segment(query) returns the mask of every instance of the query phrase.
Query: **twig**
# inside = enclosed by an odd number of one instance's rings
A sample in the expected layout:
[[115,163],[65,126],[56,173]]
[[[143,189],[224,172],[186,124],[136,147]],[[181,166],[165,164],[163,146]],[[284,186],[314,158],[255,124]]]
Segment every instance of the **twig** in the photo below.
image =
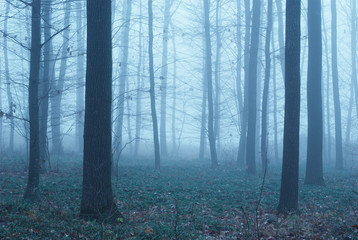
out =
[[55,33],[51,36],[43,43],[41,44],[40,48],[41,48],[53,38],[57,35],[70,27],[70,25],[67,26]]

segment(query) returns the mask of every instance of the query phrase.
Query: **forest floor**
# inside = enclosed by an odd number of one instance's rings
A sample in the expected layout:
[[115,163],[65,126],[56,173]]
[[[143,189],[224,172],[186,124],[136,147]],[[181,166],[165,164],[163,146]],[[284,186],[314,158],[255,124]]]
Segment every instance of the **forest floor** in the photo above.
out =
[[263,186],[263,177],[249,175],[232,164],[228,163],[214,170],[197,163],[164,165],[159,172],[155,172],[152,167],[137,165],[120,166],[119,176],[113,178],[113,188],[116,201],[124,217],[124,224],[111,224],[85,220],[78,217],[80,204],[82,175],[80,164],[68,163],[59,172],[51,172],[41,176],[41,184],[42,202],[35,204],[26,203],[22,199],[27,179],[26,172],[16,170],[0,171],[0,239],[358,239],[358,172],[350,170],[338,172],[332,170],[325,173],[325,187],[303,185],[303,175],[300,175],[299,196],[299,213],[283,215],[277,213],[276,208],[278,203],[280,186],[280,171],[269,170]]

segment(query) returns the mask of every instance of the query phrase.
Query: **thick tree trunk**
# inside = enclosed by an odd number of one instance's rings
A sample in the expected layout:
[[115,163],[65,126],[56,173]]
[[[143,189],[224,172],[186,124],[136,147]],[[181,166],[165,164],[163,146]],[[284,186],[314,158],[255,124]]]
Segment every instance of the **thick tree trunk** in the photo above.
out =
[[168,54],[169,27],[170,17],[170,9],[173,1],[170,0],[165,1],[164,22],[163,32],[162,47],[163,45],[162,55],[161,80],[161,104],[160,127],[160,135],[161,155],[166,157],[168,153],[167,150],[166,127],[166,116],[167,94],[167,89],[168,67],[168,60],[167,62]]
[[[69,55],[69,28],[64,31],[63,38],[60,67],[59,77],[57,83],[53,81],[53,94],[51,100],[51,114],[52,136],[52,153],[56,155],[62,155],[64,150],[63,149],[62,139],[61,132],[61,106],[65,80],[66,76],[67,62],[67,58]],[[67,1],[65,5],[64,23],[64,27],[69,26],[70,22],[71,2]]]
[[113,198],[111,182],[111,157],[112,153],[111,145],[112,137],[111,124],[112,80],[112,48],[111,25],[111,0],[105,0],[101,1],[93,0],[87,0],[87,58],[85,112],[84,133],[84,148],[83,185],[80,215],[84,217],[96,218],[103,220],[117,220],[120,215]]
[[156,111],[155,98],[155,90],[154,73],[153,52],[153,17],[152,4],[152,0],[148,0],[148,13],[149,19],[148,17],[149,35],[149,61],[150,83],[150,91],[151,107],[151,111],[153,127],[154,148],[155,162],[155,169],[158,170],[160,169],[160,148],[159,144],[158,127],[157,115]]
[[24,196],[25,199],[33,201],[39,200],[40,196],[39,185],[40,163],[39,129],[39,113],[38,90],[39,79],[40,65],[41,43],[41,0],[33,0],[32,3],[31,32],[31,49],[30,66],[29,89],[29,109],[30,131],[30,152],[29,167],[28,180],[26,190]]
[[262,120],[261,125],[262,123],[261,132],[261,158],[263,173],[267,168],[268,160],[267,151],[267,147],[268,143],[267,138],[267,122],[268,104],[269,86],[271,65],[270,50],[271,31],[272,27],[272,0],[268,0],[267,23],[266,35],[265,42],[265,79],[263,92],[262,105]]
[[[11,78],[9,68],[8,53],[7,36],[6,36],[2,39],[4,39],[4,43],[3,47],[4,51],[4,62],[5,70],[6,88],[8,104],[9,112],[8,112],[10,119],[10,131],[9,142],[9,146],[8,150],[10,154],[12,154],[14,150],[14,118],[12,117],[15,109],[13,108],[15,107],[12,96],[11,89]],[[6,17],[4,21],[4,31],[6,35],[8,29],[8,27],[7,29],[9,14],[10,6],[10,2],[7,2],[6,6],[5,15]]]
[[256,125],[257,95],[257,60],[259,41],[260,14],[261,0],[253,1],[253,17],[252,22],[251,43],[249,65],[248,88],[248,129],[247,133],[246,156],[247,172],[252,174],[256,174],[255,152],[256,139]]
[[237,53],[236,74],[236,91],[238,103],[238,122],[241,122],[243,110],[243,105],[242,88],[241,84],[242,78],[241,76],[242,72],[242,55],[241,57],[242,51],[242,42],[241,37],[242,39],[241,22],[241,0],[237,0],[237,17],[236,15],[237,21],[237,34],[236,39],[237,49]]
[[356,6],[357,4],[355,0],[351,0],[351,24],[352,28],[351,33],[351,51],[352,71],[352,86],[354,87],[355,99],[356,111],[357,117],[358,119],[358,89],[357,68],[357,62],[356,58],[357,50],[357,24],[358,22]]
[[84,117],[84,84],[85,84],[84,80],[85,76],[84,72],[85,56],[85,48],[83,39],[84,39],[82,19],[83,15],[82,10],[82,5],[81,1],[77,1],[76,4],[77,12],[76,10],[77,17],[76,15],[77,39],[77,50],[78,48],[77,65],[76,74],[77,78],[76,99],[76,139],[76,147],[79,152],[83,152],[83,139]]
[[308,120],[307,145],[307,158],[306,171],[305,184],[324,185],[323,174],[322,147],[323,145],[323,127],[322,104],[322,91],[321,87],[322,71],[322,44],[321,21],[321,0],[308,0],[308,61],[307,84],[307,98]]
[[244,101],[243,110],[241,113],[241,127],[239,145],[237,161],[240,166],[245,166],[246,152],[247,129],[248,121],[248,91],[249,71],[249,67],[250,45],[250,37],[251,21],[250,0],[244,0],[245,8],[245,38],[244,61],[245,74],[244,93]]
[[300,113],[300,25],[301,1],[295,1],[291,0],[286,2],[286,35],[285,58],[285,106],[284,127],[283,158],[281,184],[280,197],[278,208],[279,212],[283,213],[291,211],[296,211],[298,207],[298,184],[299,162],[299,135]]
[[332,15],[331,26],[332,31],[331,36],[331,40],[332,70],[333,94],[334,103],[335,119],[335,137],[336,145],[335,143],[336,153],[336,163],[335,167],[340,170],[343,169],[343,158],[342,141],[341,118],[341,108],[340,103],[339,84],[338,74],[337,57],[337,25],[336,4],[336,0],[331,0],[331,17]]
[[210,25],[209,14],[210,8],[208,0],[204,0],[204,15],[205,23],[204,21],[205,35],[205,67],[208,95],[208,137],[210,149],[211,163],[211,168],[217,168],[218,164],[216,149],[216,142],[214,130],[214,108],[213,103],[212,68],[212,63],[211,56],[212,58],[211,48]]

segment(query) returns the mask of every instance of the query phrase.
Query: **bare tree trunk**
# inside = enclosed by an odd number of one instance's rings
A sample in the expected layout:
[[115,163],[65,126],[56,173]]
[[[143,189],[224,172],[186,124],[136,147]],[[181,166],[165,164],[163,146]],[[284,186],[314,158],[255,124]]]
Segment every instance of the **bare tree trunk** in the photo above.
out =
[[322,44],[321,21],[321,0],[308,0],[308,47],[308,61],[307,84],[307,100],[308,120],[307,143],[307,158],[306,171],[305,184],[324,185],[323,172],[322,147],[323,143],[323,127],[322,104],[322,91],[321,87],[322,79]]
[[246,156],[247,172],[251,174],[255,174],[256,172],[255,154],[256,132],[256,126],[257,94],[257,60],[259,41],[260,14],[261,0],[253,1],[253,17],[252,22],[251,43],[249,65],[248,88],[248,129],[247,133]]
[[111,180],[112,134],[111,126],[112,126],[111,110],[112,96],[112,42],[111,29],[111,0],[87,0],[87,58],[85,112],[84,132],[83,181],[82,196],[80,210],[80,216],[88,218],[95,218],[104,221],[111,220],[115,222],[122,217],[117,208],[113,196]]
[[245,6],[245,39],[244,62],[245,73],[244,94],[244,101],[243,110],[241,113],[241,126],[240,139],[237,160],[238,164],[245,167],[246,152],[247,136],[248,114],[248,91],[249,71],[249,67],[250,45],[250,37],[251,21],[250,0],[244,0]]
[[351,24],[352,28],[351,33],[351,51],[352,71],[352,85],[354,89],[355,95],[355,100],[357,119],[358,117],[358,89],[357,68],[357,62],[356,58],[357,48],[357,42],[356,44],[357,38],[357,24],[358,22],[357,17],[356,2],[357,1],[353,0],[351,2]]
[[220,24],[219,26],[221,16],[220,15],[220,0],[216,0],[216,19],[215,23],[216,45],[216,49],[215,70],[215,108],[214,113],[215,117],[214,122],[214,131],[216,142],[217,147],[217,151],[220,153],[221,146],[220,141],[220,87],[220,80],[221,54],[221,39]]
[[82,9],[82,5],[81,1],[76,1],[76,5],[77,11],[76,10],[77,17],[76,15],[77,39],[77,47],[78,51],[77,64],[76,76],[77,76],[76,100],[76,144],[78,152],[83,152],[83,138],[84,116],[84,87],[85,83],[84,80],[85,76],[84,71],[84,65],[86,60],[85,57],[85,48],[83,39],[84,39],[82,19],[83,15]]
[[175,36],[175,30],[174,25],[171,21],[172,34],[173,54],[174,65],[173,66],[173,98],[172,117],[172,153],[175,154],[176,152],[176,127],[175,129],[176,123],[176,87],[177,69],[176,58],[177,54]]
[[236,76],[236,91],[238,103],[238,122],[241,122],[243,110],[243,104],[242,89],[241,85],[242,77],[241,78],[242,70],[242,55],[241,57],[242,51],[242,42],[241,37],[242,39],[241,22],[241,0],[237,0],[236,5],[237,3],[237,17],[236,15],[237,21],[237,34],[236,38],[237,50],[237,55]]
[[[4,53],[4,58],[5,72],[6,86],[8,105],[9,111],[8,113],[10,117],[10,131],[9,144],[9,148],[8,150],[10,154],[12,154],[14,150],[14,122],[13,113],[15,109],[15,107],[12,96],[11,89],[11,78],[9,68],[8,53],[7,36],[4,36],[4,47],[3,45]],[[7,34],[7,29],[9,14],[10,6],[10,2],[7,2],[5,11],[4,30],[5,34]]]
[[154,149],[155,159],[155,169],[158,170],[160,169],[160,148],[159,144],[158,127],[157,115],[156,111],[155,100],[155,90],[154,73],[153,52],[153,17],[152,4],[152,0],[148,0],[148,13],[149,19],[148,17],[149,35],[149,60],[150,82],[150,91],[151,107],[151,111],[153,126]]
[[[276,59],[274,56],[273,61],[273,65],[272,63],[273,69],[272,79],[273,83],[273,107],[274,135],[274,156],[275,162],[279,162],[278,140],[278,139],[277,110],[277,96],[276,71]],[[271,40],[272,46],[272,51],[275,52],[275,40],[274,35],[275,37],[274,30],[273,28],[272,31],[272,42]]]
[[41,0],[33,0],[31,5],[32,9],[31,26],[31,49],[30,66],[29,89],[29,109],[30,131],[30,150],[29,169],[27,185],[26,190],[24,195],[24,199],[34,201],[39,200],[40,196],[39,186],[40,162],[39,130],[39,114],[38,89],[40,65],[41,45]]
[[125,7],[125,23],[122,30],[121,37],[121,45],[122,49],[121,54],[120,68],[119,81],[119,88],[117,105],[118,107],[118,119],[116,133],[118,134],[115,139],[115,148],[114,162],[115,160],[114,171],[115,175],[119,174],[118,173],[118,166],[121,150],[123,146],[123,130],[124,108],[125,96],[126,88],[126,84],[128,76],[128,61],[129,39],[129,35],[131,19],[132,1],[130,0],[126,0]]
[[203,40],[203,86],[202,96],[201,115],[201,125],[200,138],[199,157],[200,160],[204,160],[206,149],[206,145],[207,127],[206,121],[207,115],[206,111],[207,107],[207,87],[208,89],[207,82],[206,74],[205,55],[205,35],[204,33]]
[[263,173],[267,168],[268,161],[267,151],[267,147],[268,143],[267,138],[267,115],[269,88],[271,62],[270,53],[270,42],[271,38],[272,20],[272,0],[268,0],[267,21],[267,25],[265,43],[265,60],[266,58],[265,65],[265,79],[263,92],[262,109],[262,120],[261,125],[262,123],[261,132],[261,157],[262,167]]
[[278,206],[278,211],[282,213],[296,211],[298,207],[298,184],[299,162],[299,136],[300,114],[300,32],[301,1],[286,1],[286,34],[285,57],[285,106],[284,129],[283,152],[283,158],[281,184],[279,205]]
[[[52,136],[52,153],[56,155],[63,155],[63,146],[61,137],[61,106],[65,80],[66,76],[67,62],[67,58],[69,54],[69,27],[64,32],[63,36],[63,40],[61,56],[60,68],[59,77],[57,83],[54,81],[52,86],[54,91],[53,92],[51,100],[51,114]],[[69,26],[70,22],[71,2],[67,1],[65,5],[64,23],[64,27]]]
[[280,53],[279,57],[281,68],[282,76],[284,80],[285,74],[285,55],[284,36],[284,23],[283,19],[284,19],[283,15],[282,0],[277,0],[276,3],[277,12],[278,24],[278,33],[279,47]]
[[168,67],[168,61],[167,63],[168,54],[169,26],[170,18],[171,18],[170,14],[170,10],[173,0],[167,0],[165,2],[164,21],[163,34],[162,47],[163,45],[162,55],[161,80],[161,104],[160,127],[160,135],[161,155],[166,157],[168,153],[167,150],[166,127],[166,116],[167,94],[167,89]]
[[39,100],[40,107],[39,112],[40,110],[39,123],[40,127],[39,138],[40,148],[41,172],[46,172],[46,167],[45,163],[49,161],[47,132],[48,128],[48,122],[49,100],[50,83],[52,80],[52,71],[54,71],[53,67],[52,42],[50,39],[51,37],[51,7],[52,1],[48,0],[43,3],[43,15],[44,35],[44,39],[46,43],[43,48],[44,69],[40,84],[40,102]]
[[[141,76],[142,58],[142,44],[143,46],[142,37],[142,18],[139,18],[139,33],[138,31],[139,37],[139,48],[138,52],[139,52],[137,68],[137,85],[138,91],[137,89],[136,108],[136,126],[135,137],[136,135],[135,146],[134,154],[137,158],[138,156],[138,152],[140,143],[141,129],[141,117],[142,119],[141,112],[141,107],[142,87],[143,81],[141,81],[142,75]],[[142,16],[142,1],[140,1],[140,7],[139,5],[140,11],[140,16]]]
[[331,13],[332,17],[331,24],[332,33],[331,34],[331,41],[332,67],[332,71],[333,93],[334,100],[335,120],[335,136],[336,146],[335,144],[336,150],[336,169],[343,169],[343,160],[342,141],[341,118],[341,110],[340,101],[338,72],[337,59],[337,25],[336,4],[336,0],[331,0]]
[[216,142],[213,123],[214,119],[213,95],[212,78],[212,64],[211,55],[212,57],[211,48],[210,25],[209,14],[210,8],[208,0],[204,0],[204,15],[205,21],[204,25],[205,29],[205,67],[207,83],[208,95],[208,114],[209,112],[208,121],[208,138],[210,147],[211,165],[212,168],[216,168],[218,165],[216,149]]

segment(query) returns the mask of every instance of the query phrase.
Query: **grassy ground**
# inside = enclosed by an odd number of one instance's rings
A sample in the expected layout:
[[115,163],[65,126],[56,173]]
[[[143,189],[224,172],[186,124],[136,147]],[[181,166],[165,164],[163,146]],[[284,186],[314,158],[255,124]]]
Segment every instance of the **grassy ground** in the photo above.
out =
[[154,172],[151,167],[139,166],[121,166],[118,178],[114,178],[113,184],[116,201],[125,218],[125,223],[114,225],[92,221],[86,221],[78,217],[81,192],[81,175],[80,164],[69,164],[57,173],[53,172],[41,176],[41,189],[43,200],[38,204],[30,204],[22,201],[27,178],[23,171],[0,172],[0,239],[257,239],[259,234],[261,239],[358,239],[358,230],[353,226],[358,224],[358,174],[351,172],[330,172],[325,174],[326,187],[305,186],[300,178],[299,206],[300,210],[299,214],[278,215],[275,209],[279,199],[280,174],[272,171],[266,176],[260,204],[258,205],[263,178],[256,176],[249,176],[234,165],[226,164],[215,170],[195,164],[187,164],[183,167],[178,164],[162,167],[160,173]]

